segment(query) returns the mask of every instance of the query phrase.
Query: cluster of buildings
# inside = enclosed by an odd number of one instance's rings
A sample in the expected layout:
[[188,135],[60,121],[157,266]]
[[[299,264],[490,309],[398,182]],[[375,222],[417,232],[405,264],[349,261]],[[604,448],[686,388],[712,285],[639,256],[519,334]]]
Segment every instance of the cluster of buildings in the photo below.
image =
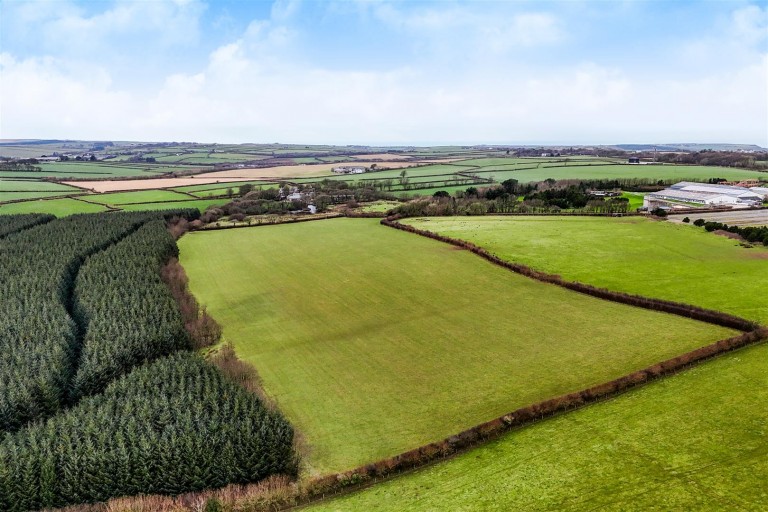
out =
[[332,172],[339,174],[361,174],[366,172],[368,170],[362,166],[337,166],[332,169]]
[[643,207],[652,210],[656,208],[672,209],[677,208],[706,207],[726,207],[739,208],[759,206],[768,198],[768,187],[749,187],[729,185],[686,182],[680,182],[663,190],[645,195]]

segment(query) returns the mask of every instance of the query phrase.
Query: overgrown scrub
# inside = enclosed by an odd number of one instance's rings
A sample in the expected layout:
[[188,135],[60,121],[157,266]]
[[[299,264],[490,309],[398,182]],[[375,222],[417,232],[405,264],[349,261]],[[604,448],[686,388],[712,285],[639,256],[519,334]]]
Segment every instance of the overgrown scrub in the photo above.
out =
[[77,406],[45,422],[30,426],[0,441],[0,510],[19,511],[109,500],[114,497],[138,494],[176,494],[257,481],[274,474],[295,475],[297,466],[293,453],[293,428],[280,414],[267,408],[256,396],[239,387],[197,356],[183,352],[150,363],[111,383],[103,393],[83,399]]
[[171,257],[161,270],[161,277],[177,304],[186,331],[194,348],[203,348],[214,344],[221,338],[221,327],[205,308],[200,306],[193,294],[188,289],[188,278],[183,268],[176,257]]
[[139,365],[175,351],[189,348],[189,341],[175,301],[160,276],[161,267],[169,258],[178,256],[178,249],[163,220],[159,219],[147,223],[118,243],[90,257],[81,268],[76,281],[73,299],[73,313],[79,324],[86,328],[77,369],[72,385],[72,396],[76,398],[95,393],[103,389],[108,383]]
[[0,239],[12,233],[33,227],[37,225],[49,222],[55,219],[54,215],[44,214],[21,214],[17,215],[0,216]]

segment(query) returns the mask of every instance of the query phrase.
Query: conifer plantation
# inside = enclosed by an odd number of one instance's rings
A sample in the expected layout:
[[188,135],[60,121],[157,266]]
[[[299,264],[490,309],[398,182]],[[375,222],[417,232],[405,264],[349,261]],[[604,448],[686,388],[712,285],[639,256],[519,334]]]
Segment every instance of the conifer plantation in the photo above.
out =
[[275,473],[296,474],[292,427],[278,412],[267,409],[258,398],[225,378],[216,368],[186,350],[191,347],[176,303],[160,277],[163,264],[179,253],[165,221],[172,216],[195,217],[197,210],[159,213],[117,213],[73,216],[59,221],[44,217],[16,216],[3,218],[0,232],[11,233],[0,240],[0,296],[4,314],[0,319],[0,347],[5,355],[0,363],[0,492],[0,510],[28,510],[104,500],[118,496],[140,493],[172,494],[258,480]]
[[4,237],[15,232],[23,230],[55,219],[54,215],[42,214],[22,214],[16,215],[0,216],[0,238]]

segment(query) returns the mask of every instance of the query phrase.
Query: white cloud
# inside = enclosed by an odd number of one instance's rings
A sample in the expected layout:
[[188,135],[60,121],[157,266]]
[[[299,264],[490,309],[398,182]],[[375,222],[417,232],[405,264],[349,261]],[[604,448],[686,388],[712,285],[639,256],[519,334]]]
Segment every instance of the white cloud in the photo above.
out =
[[734,37],[749,45],[756,45],[768,40],[768,6],[762,8],[757,5],[750,5],[736,10],[732,14],[732,19],[731,30]]
[[[91,58],[107,58],[124,57],[124,53],[138,53],[141,58],[147,59],[169,47],[196,43],[200,36],[200,19],[207,6],[198,0],[162,0],[142,1],[118,0],[105,10],[92,14],[87,13],[81,8],[67,1],[19,2],[7,2],[3,4],[3,15],[15,22],[5,23],[3,27],[8,33],[2,36],[5,41],[13,39],[46,54],[62,57]],[[132,48],[139,48],[140,52],[109,52],[115,45],[127,47],[119,42],[128,42]]]
[[[7,53],[0,55],[0,137],[218,141],[223,142],[434,143],[599,143],[684,141],[757,143],[768,146],[768,55],[755,49],[755,35],[749,31],[766,23],[754,10],[734,12],[731,25],[742,27],[747,35],[728,50],[743,57],[722,73],[716,65],[688,75],[655,70],[639,72],[590,62],[575,62],[557,67],[532,65],[500,66],[454,59],[448,67],[407,64],[371,71],[333,70],[322,62],[309,66],[288,58],[295,49],[296,31],[287,20],[298,11],[288,3],[274,8],[272,19],[252,21],[239,37],[209,53],[206,63],[185,72],[166,73],[155,88],[127,88],[122,82],[115,84],[107,69],[80,66],[79,62],[62,58],[15,58]],[[463,44],[471,31],[478,45],[493,52],[515,51],[527,45],[555,44],[565,38],[556,19],[541,13],[520,13],[501,22],[482,12],[469,21],[463,8],[430,9],[406,17],[391,4],[374,4],[377,14],[407,32],[418,26],[425,32],[449,33],[458,43],[435,37],[446,44]],[[119,14],[116,6],[110,24],[128,27],[136,12]],[[737,39],[725,29],[728,42]],[[91,19],[76,13],[74,19]]]
[[767,143],[766,126],[765,73],[768,57],[758,65],[747,67],[734,76],[692,81],[630,76],[592,64],[551,71],[519,70],[508,73],[498,72],[491,81],[475,76],[460,76],[445,84],[427,72],[406,68],[382,72],[345,72],[267,65],[243,53],[237,43],[217,49],[205,70],[194,74],[178,74],[168,77],[160,90],[144,96],[117,90],[106,77],[69,76],[57,63],[46,61],[16,61],[6,55],[2,57],[3,95],[3,138],[26,136],[239,142],[260,141],[356,143],[449,142],[600,142],[690,140]]
[[564,39],[565,31],[560,21],[554,14],[542,12],[519,12],[515,4],[481,4],[481,9],[477,6],[451,5],[447,7],[442,4],[405,10],[393,3],[383,2],[369,5],[375,16],[386,24],[409,33],[410,37],[427,42],[428,46],[445,51],[463,53],[505,53],[514,49],[542,45],[551,45]]

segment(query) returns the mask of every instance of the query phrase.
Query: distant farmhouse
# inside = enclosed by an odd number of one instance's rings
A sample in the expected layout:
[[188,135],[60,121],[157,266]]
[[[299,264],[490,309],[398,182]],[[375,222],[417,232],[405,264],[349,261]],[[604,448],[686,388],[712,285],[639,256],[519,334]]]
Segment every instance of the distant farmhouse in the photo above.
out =
[[367,169],[362,166],[339,166],[333,168],[332,171],[339,174],[360,174],[365,173]]
[[737,186],[688,182],[681,182],[660,191],[647,194],[644,198],[644,208],[653,209],[658,207],[665,208],[707,207],[726,206],[740,208],[752,206],[759,206],[768,196],[768,189],[757,187],[750,188]]

